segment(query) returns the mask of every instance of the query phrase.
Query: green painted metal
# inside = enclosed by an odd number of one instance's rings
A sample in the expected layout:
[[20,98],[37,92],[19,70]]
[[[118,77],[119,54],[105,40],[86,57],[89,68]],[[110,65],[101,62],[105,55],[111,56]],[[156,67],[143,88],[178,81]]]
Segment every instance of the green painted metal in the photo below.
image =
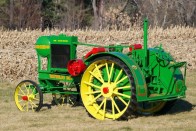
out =
[[[161,45],[153,48],[148,48],[148,22],[147,18],[144,22],[144,41],[142,49],[134,49],[134,45],[120,44],[114,45],[102,46],[95,44],[89,44],[78,42],[77,36],[67,36],[62,34],[58,35],[44,36],[39,37],[36,43],[35,48],[37,52],[38,60],[38,75],[39,85],[43,93],[75,94],[76,95],[80,92],[65,91],[64,89],[72,88],[73,85],[67,86],[63,83],[70,83],[79,84],[81,81],[82,74],[76,77],[71,76],[68,72],[67,65],[68,61],[71,60],[77,59],[76,51],[78,46],[103,47],[106,49],[106,52],[98,52],[97,54],[93,54],[89,57],[87,59],[83,56],[82,58],[87,67],[92,62],[97,58],[104,56],[108,56],[117,58],[126,64],[132,73],[134,80],[136,88],[136,92],[137,102],[158,101],[165,101],[177,99],[185,97],[186,85],[185,86],[186,70],[186,62],[176,62],[171,55],[164,50]],[[65,58],[65,54],[58,54],[63,47],[68,53]],[[131,46],[133,50],[126,53],[122,53],[124,49],[130,48]],[[43,67],[44,63],[41,59],[46,59],[45,70]],[[64,59],[67,62],[61,63]],[[60,63],[62,64],[58,67],[59,62]],[[185,69],[182,73],[181,69]],[[53,64],[57,64],[57,67],[55,66]]]
[[[133,50],[133,52],[129,55],[138,65],[142,71],[143,74],[145,78],[148,92],[147,97],[148,95],[148,99],[145,98],[141,101],[149,101],[164,100],[168,100],[177,99],[181,97],[185,97],[186,85],[185,87],[186,67],[186,62],[176,62],[169,53],[165,52],[161,44],[159,47],[149,48],[147,50],[147,26],[148,22],[146,19],[144,22],[144,49],[137,50]],[[179,68],[184,67],[184,75]]]
[[148,28],[148,21],[146,18],[144,21],[144,25],[143,29],[144,33],[144,63],[145,67],[147,67],[148,61],[148,55],[147,57],[148,49],[148,38],[147,40],[148,34],[147,32]]
[[85,60],[85,62],[89,63],[90,61],[94,61],[93,60],[102,56],[109,56],[117,58],[125,63],[131,71],[134,78],[136,89],[137,95],[137,99],[138,101],[142,101],[144,98],[146,101],[147,97],[147,91],[146,82],[142,72],[140,68],[136,62],[131,58],[127,55],[120,52],[107,52],[103,53],[100,53],[96,55],[92,56]]
[[[65,64],[65,68],[62,68],[52,67],[52,46],[60,46],[57,48],[60,48],[63,46],[67,46],[68,47],[70,52],[69,53],[67,57],[71,60],[76,58],[76,49],[77,45],[73,43],[75,42],[76,43],[78,42],[77,37],[73,36],[67,36],[63,34],[61,34],[57,36],[53,35],[49,36],[43,36],[39,37],[36,43],[35,48],[37,52],[38,60],[38,77],[39,85],[43,93],[62,93],[62,89],[71,88],[68,86],[66,86],[62,83],[66,83],[65,82],[78,84],[80,82],[80,78],[77,77],[73,78],[69,75]],[[41,61],[44,57],[46,61],[46,62],[45,66],[47,67],[45,69],[41,69],[44,64],[45,63]],[[76,94],[78,93],[72,92],[63,92],[66,94]],[[60,54],[59,57],[62,57]],[[57,49],[57,53],[59,49]]]

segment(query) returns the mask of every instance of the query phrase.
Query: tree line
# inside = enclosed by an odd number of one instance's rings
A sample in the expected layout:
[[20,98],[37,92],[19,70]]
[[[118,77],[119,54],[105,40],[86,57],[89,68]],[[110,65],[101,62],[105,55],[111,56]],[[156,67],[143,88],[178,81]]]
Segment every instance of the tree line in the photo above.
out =
[[196,0],[0,0],[0,25],[8,29],[26,29],[24,28],[35,29],[40,28],[43,30],[46,28],[53,29],[51,28],[68,29],[72,30],[76,29],[80,29],[91,28],[96,30],[100,30],[105,28],[112,29],[117,29],[122,30],[134,25],[142,25],[142,19],[147,18],[149,19],[151,26],[157,26],[165,28],[169,26],[174,25],[195,26],[196,18]]

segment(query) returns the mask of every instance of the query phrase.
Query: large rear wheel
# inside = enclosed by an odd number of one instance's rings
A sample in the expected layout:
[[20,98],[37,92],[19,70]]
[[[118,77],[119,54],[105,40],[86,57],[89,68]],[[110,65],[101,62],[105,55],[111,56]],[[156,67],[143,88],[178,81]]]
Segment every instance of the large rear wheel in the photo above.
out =
[[135,108],[136,103],[134,79],[133,80],[132,74],[126,65],[120,60],[112,57],[106,56],[107,57],[102,57],[94,60],[89,66],[84,73],[81,82],[81,97],[84,105],[87,110],[91,115],[97,119],[102,120],[106,118],[115,120],[116,119],[128,117],[130,111],[134,108]]

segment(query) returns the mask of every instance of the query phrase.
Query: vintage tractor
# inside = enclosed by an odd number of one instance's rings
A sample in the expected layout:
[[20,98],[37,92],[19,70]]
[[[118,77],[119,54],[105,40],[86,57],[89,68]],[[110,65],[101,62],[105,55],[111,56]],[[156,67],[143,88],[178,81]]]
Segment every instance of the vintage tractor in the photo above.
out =
[[[39,37],[36,43],[35,48],[37,52],[38,66],[38,84],[30,80],[25,80],[18,84],[15,90],[15,102],[19,110],[24,111],[39,111],[43,104],[43,94],[49,93],[52,95],[54,104],[63,104],[76,105],[79,100],[81,99],[88,113],[95,118],[100,120],[109,119],[126,119],[134,115],[150,115],[156,113],[166,113],[170,109],[177,99],[185,97],[186,85],[185,87],[186,67],[186,62],[176,62],[171,55],[164,50],[161,45],[153,48],[148,48],[147,43],[148,20],[144,20],[144,41],[143,48],[141,44],[125,45],[116,45],[102,46],[91,44],[87,44],[79,42],[76,36],[68,36],[61,34],[57,36],[53,35],[49,36],[43,36]],[[89,46],[93,48],[90,51],[79,59],[77,59],[77,46]],[[125,48],[129,50],[127,53],[122,53]]]

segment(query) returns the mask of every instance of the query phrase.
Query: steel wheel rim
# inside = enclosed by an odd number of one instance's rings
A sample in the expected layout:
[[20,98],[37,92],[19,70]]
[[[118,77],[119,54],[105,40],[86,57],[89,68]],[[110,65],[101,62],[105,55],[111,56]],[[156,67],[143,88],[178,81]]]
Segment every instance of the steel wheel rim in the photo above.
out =
[[22,83],[18,84],[15,90],[14,97],[15,97],[15,101],[16,105],[20,111],[27,111],[27,112],[31,110],[33,111],[37,111],[37,109],[39,106],[40,102],[40,98],[39,93],[36,88],[37,87],[32,84],[33,83],[27,82],[20,82]]
[[[103,120],[106,118],[113,119],[113,120],[117,119],[123,115],[128,108],[130,103],[131,89],[131,85],[128,79],[128,77],[123,69],[113,61],[99,60],[94,62],[87,68],[87,69],[83,75],[81,86],[81,95],[83,103],[89,113],[94,117],[98,119]],[[101,82],[101,85],[97,84],[95,84],[95,80]],[[119,86],[121,82],[126,84]],[[105,71],[105,75],[103,77],[103,75],[104,70]],[[118,70],[118,73],[113,72]],[[119,92],[123,90],[123,93]],[[121,107],[119,107],[119,103]],[[99,98],[99,103],[98,101]]]

